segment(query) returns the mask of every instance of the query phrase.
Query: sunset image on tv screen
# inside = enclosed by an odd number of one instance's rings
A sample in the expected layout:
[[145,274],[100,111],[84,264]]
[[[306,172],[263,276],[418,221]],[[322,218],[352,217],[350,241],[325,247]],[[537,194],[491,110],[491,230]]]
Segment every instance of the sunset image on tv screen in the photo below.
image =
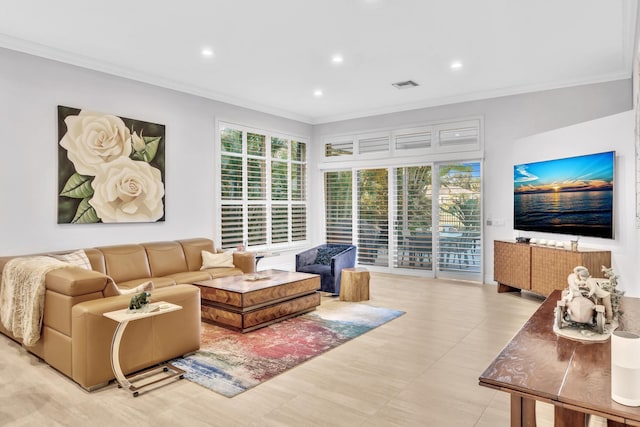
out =
[[514,165],[514,228],[520,230],[559,233],[578,236],[587,236],[607,238],[613,238],[613,192],[615,151],[525,164]]

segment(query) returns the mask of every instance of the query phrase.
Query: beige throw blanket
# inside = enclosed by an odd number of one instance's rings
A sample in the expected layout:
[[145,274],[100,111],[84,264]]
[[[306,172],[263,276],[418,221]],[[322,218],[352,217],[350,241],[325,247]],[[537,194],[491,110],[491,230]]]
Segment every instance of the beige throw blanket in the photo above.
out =
[[71,266],[67,263],[48,256],[34,256],[32,257],[20,257],[12,259],[5,265],[2,274],[2,280],[0,284],[0,319],[4,327],[10,331],[17,338],[22,338],[24,346],[32,346],[40,339],[40,335],[44,308],[45,288],[45,276],[49,271]]

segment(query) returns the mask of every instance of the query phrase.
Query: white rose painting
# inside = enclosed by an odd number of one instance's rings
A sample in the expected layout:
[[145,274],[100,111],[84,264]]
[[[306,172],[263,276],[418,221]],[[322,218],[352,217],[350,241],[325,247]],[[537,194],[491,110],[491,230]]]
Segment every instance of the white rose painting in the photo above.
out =
[[165,159],[164,152],[165,126],[161,125],[68,107],[58,106],[59,164],[58,223],[116,223],[164,221],[164,177]]

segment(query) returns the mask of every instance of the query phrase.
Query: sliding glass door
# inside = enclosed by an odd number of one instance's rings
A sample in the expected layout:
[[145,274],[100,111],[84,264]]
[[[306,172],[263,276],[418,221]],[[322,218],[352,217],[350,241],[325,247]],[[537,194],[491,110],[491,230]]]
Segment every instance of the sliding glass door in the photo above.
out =
[[351,244],[353,241],[353,202],[352,179],[353,174],[351,170],[337,171],[325,172],[324,176],[325,194],[325,216],[326,238],[327,243],[336,243]]
[[364,265],[389,266],[389,228],[388,223],[389,219],[388,210],[388,169],[366,169],[357,171],[357,247],[358,264]]
[[394,186],[395,208],[393,216],[394,220],[394,231],[395,243],[392,247],[393,255],[393,267],[410,269],[429,270],[433,269],[432,220],[432,166],[414,166],[394,169]]
[[480,165],[478,161],[468,163],[451,163],[438,165],[439,184],[438,189],[438,227],[435,236],[437,243],[438,260],[437,267],[439,272],[438,276],[449,276],[475,279],[481,270],[481,188]]
[[481,179],[479,162],[460,162],[398,167],[350,170],[325,172],[325,213],[327,243],[352,243],[358,246],[358,264],[396,271],[427,271],[437,277],[449,277],[481,281]]

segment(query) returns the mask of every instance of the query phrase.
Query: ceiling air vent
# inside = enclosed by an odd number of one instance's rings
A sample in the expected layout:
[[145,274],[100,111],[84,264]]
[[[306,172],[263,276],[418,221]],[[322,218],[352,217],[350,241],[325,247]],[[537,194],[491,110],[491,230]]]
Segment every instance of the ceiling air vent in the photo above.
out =
[[404,89],[418,86],[418,83],[415,82],[411,80],[406,80],[408,81],[396,82],[391,85],[398,89]]

